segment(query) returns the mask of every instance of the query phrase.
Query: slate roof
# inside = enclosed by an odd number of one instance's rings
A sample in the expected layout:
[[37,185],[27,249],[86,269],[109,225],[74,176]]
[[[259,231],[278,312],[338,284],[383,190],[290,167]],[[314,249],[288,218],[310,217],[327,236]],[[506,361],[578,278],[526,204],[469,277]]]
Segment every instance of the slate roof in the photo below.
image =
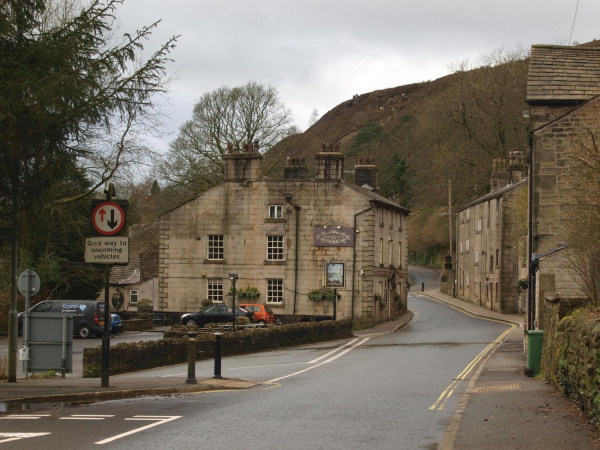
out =
[[580,47],[541,45],[532,45],[527,84],[527,103],[533,103],[554,102],[558,101],[575,103],[588,100],[600,93],[600,47]]
[[355,185],[351,183],[344,183],[345,185],[362,194],[374,200],[379,203],[393,208],[400,211],[404,212],[408,214],[411,212],[409,209],[405,208],[390,200],[378,194],[371,190]]
[[127,285],[137,283],[141,281],[141,258],[131,258],[129,264],[122,266],[112,266],[110,274],[110,285]]
[[528,182],[527,178],[520,181],[504,187],[493,191],[477,199],[472,202],[465,205],[458,209],[457,212],[459,212],[469,208],[470,207],[483,202],[499,197],[503,196],[506,192],[510,191]]

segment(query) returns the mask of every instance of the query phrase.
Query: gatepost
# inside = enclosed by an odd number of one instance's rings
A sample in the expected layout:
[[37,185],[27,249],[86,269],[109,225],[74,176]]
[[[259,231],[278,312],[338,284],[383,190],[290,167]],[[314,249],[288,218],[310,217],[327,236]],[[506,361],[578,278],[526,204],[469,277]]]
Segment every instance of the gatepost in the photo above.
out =
[[91,217],[92,234],[97,237],[86,238],[85,245],[85,261],[89,263],[105,265],[104,331],[102,341],[101,387],[109,387],[110,345],[110,335],[109,331],[110,315],[109,293],[110,283],[110,271],[113,265],[125,265],[129,263],[129,246],[127,214],[129,202],[121,200],[112,200],[117,195],[113,182],[108,182],[104,191],[107,200],[93,200]]

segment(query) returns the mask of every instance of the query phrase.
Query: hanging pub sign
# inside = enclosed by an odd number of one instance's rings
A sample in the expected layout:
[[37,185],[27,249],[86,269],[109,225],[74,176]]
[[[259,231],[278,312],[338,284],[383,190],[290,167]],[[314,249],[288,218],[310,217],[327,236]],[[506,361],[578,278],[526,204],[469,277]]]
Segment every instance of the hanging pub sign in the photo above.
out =
[[343,262],[335,261],[328,261],[326,265],[325,287],[330,288],[340,288],[344,287],[345,283],[345,268]]
[[354,227],[315,227],[315,246],[326,247],[352,247],[354,244]]

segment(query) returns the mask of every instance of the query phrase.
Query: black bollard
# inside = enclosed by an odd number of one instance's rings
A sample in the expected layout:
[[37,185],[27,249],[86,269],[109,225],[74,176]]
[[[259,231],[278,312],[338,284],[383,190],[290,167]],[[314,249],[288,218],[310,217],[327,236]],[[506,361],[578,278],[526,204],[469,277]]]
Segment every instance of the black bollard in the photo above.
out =
[[422,292],[424,292],[424,281],[422,284]]
[[197,384],[197,381],[195,375],[196,351],[197,351],[196,344],[196,339],[197,333],[191,330],[188,334],[189,339],[188,340],[189,347],[188,348],[188,374],[187,378],[185,382],[188,384]]
[[215,360],[214,367],[214,374],[213,378],[222,378],[221,373],[221,366],[222,344],[222,337],[223,333],[217,332],[215,335],[215,352],[214,356]]

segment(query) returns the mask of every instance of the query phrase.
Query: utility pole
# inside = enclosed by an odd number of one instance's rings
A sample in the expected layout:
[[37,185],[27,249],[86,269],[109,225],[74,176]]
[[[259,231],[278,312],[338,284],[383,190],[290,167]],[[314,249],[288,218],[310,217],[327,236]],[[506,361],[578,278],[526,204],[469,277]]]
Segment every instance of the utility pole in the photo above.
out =
[[448,207],[449,229],[449,254],[452,258],[453,250],[453,231],[452,224],[453,226],[452,215],[452,183],[450,179],[448,181]]

